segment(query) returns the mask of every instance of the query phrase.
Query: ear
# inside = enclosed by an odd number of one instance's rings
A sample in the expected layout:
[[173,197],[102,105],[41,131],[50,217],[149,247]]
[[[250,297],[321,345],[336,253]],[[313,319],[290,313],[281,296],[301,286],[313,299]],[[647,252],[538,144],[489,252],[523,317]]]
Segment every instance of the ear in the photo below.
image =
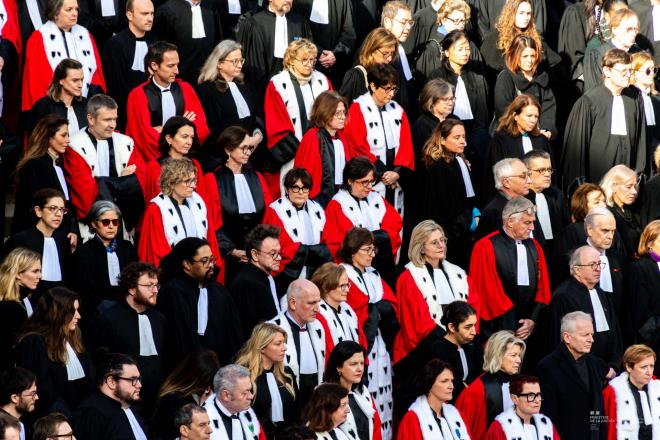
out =
[[369,88],[372,93],[376,91],[377,87],[375,84],[376,83],[370,82],[369,84]]
[[89,112],[86,116],[88,123],[88,125],[92,125],[92,124],[94,121],[94,116],[90,113]]
[[182,436],[186,436],[187,439],[189,432],[189,427],[185,425],[181,425],[179,428],[179,432],[181,435]]
[[43,211],[41,207],[37,206],[36,205],[33,209],[35,214],[38,218],[42,218],[43,214]]
[[10,397],[10,401],[15,405],[17,405],[18,404],[20,400],[20,396],[17,394],[12,394]]

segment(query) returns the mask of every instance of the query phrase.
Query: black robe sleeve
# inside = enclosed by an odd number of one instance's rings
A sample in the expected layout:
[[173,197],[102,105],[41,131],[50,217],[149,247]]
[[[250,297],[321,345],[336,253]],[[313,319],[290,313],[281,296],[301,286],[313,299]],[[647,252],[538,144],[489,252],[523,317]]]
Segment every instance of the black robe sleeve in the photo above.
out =
[[367,85],[366,75],[359,66],[353,68],[348,70],[344,76],[343,82],[341,87],[338,92],[347,99],[349,107],[355,99],[368,91]]
[[558,47],[558,51],[560,55],[568,65],[568,71],[570,79],[574,81],[583,75],[583,60],[585,53],[587,44],[586,35],[586,20],[583,2],[577,2],[567,7],[561,20],[559,30]]

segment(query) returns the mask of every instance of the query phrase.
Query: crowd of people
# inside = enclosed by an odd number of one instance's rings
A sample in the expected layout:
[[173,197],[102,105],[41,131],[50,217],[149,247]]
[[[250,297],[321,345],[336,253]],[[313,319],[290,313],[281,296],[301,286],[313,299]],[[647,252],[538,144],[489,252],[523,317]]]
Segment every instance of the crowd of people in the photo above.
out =
[[0,214],[14,202],[0,233],[0,439],[215,440],[371,440],[660,439],[660,363],[660,156],[660,76],[660,0],[157,0],[0,0]]

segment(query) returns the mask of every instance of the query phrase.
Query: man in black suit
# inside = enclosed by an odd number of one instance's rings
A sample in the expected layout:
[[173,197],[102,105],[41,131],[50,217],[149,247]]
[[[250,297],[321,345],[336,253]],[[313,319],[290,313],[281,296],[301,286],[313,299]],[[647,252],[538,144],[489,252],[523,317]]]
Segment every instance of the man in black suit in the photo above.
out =
[[[244,334],[250,335],[254,326],[260,322],[272,319],[281,312],[280,297],[273,275],[279,270],[282,257],[280,253],[281,248],[279,238],[280,233],[278,228],[270,225],[258,225],[245,236],[246,253],[250,261],[236,277],[230,286],[230,290],[239,310]],[[289,286],[283,286],[285,290]]]
[[604,440],[607,436],[607,425],[602,394],[604,380],[613,378],[616,373],[601,360],[590,353],[594,338],[594,330],[591,315],[580,311],[567,313],[561,320],[561,342],[554,352],[542,359],[537,368],[537,374],[540,379],[543,398],[543,411],[553,422],[562,440]]

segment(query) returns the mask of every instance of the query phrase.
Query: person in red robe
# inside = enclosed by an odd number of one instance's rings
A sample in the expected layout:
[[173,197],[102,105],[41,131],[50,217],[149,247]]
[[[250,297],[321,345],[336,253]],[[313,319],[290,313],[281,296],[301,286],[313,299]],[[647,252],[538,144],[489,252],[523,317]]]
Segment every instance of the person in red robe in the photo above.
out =
[[608,386],[603,390],[604,406],[608,422],[607,427],[607,440],[614,440],[622,438],[655,439],[660,435],[660,425],[656,420],[660,410],[660,380],[656,379],[653,374],[656,358],[656,354],[652,348],[642,344],[636,344],[627,348],[623,356],[623,364],[625,371],[610,381]]
[[375,167],[369,159],[362,157],[355,157],[346,163],[343,175],[342,189],[335,195],[326,208],[326,224],[322,236],[322,242],[327,244],[332,254],[336,256],[339,248],[347,232],[354,227],[366,228],[374,234],[375,240],[375,245],[379,250],[376,254],[373,265],[390,286],[394,286],[394,265],[401,243],[402,218],[392,205],[373,189],[375,181]]
[[346,119],[347,109],[345,98],[333,91],[326,91],[317,97],[312,108],[310,119],[311,128],[304,134],[294,159],[294,168],[306,168],[312,176],[312,185],[309,197],[325,207],[337,192],[342,182],[342,176],[345,163],[353,157],[353,152],[349,141],[346,137],[343,130]]
[[84,97],[91,96],[101,90],[105,91],[106,87],[103,75],[100,56],[94,40],[87,29],[77,24],[79,11],[77,0],[65,0],[61,2],[49,2],[46,14],[49,21],[45,23],[31,35],[27,42],[22,89],[22,111],[30,110],[38,99],[45,96],[55,68],[64,58],[71,58],[77,60],[83,65],[83,88],[82,93]]
[[[267,146],[269,150],[266,160],[268,172],[265,176],[268,182],[272,196],[278,198],[281,191],[281,180],[288,170],[293,167],[293,161],[303,136],[310,126],[310,118],[314,100],[326,90],[332,90],[332,86],[326,76],[318,71],[314,70],[317,54],[316,46],[309,40],[302,38],[290,43],[284,54],[284,70],[272,77],[266,88],[264,104]],[[297,97],[303,97],[301,102]]]
[[137,148],[146,163],[159,156],[158,143],[162,129],[168,119],[174,116],[183,116],[195,123],[200,144],[204,142],[209,134],[206,117],[200,101],[191,85],[177,78],[178,71],[179,57],[176,46],[160,40],[150,46],[147,54],[145,64],[148,68],[151,75],[150,79],[137,87],[130,92],[127,103],[127,117],[126,134],[135,139]]
[[355,155],[366,156],[376,165],[376,178],[378,183],[374,187],[403,217],[403,196],[406,180],[410,178],[415,168],[410,125],[404,109],[392,99],[399,88],[399,75],[396,68],[389,64],[375,64],[368,69],[367,76],[369,91],[356,99],[350,106],[345,129],[345,134],[352,146]]
[[15,0],[2,0],[0,3],[0,59],[4,65],[0,69],[2,72],[2,80],[3,104],[0,108],[0,114],[10,127],[15,128],[19,111],[19,82],[20,62],[22,54],[22,41],[18,21],[17,5]]
[[539,379],[533,376],[519,375],[510,382],[509,387],[510,394],[514,407],[498,415],[488,429],[485,440],[512,440],[534,438],[548,440],[559,440],[559,436],[550,418],[540,413],[542,398]]

